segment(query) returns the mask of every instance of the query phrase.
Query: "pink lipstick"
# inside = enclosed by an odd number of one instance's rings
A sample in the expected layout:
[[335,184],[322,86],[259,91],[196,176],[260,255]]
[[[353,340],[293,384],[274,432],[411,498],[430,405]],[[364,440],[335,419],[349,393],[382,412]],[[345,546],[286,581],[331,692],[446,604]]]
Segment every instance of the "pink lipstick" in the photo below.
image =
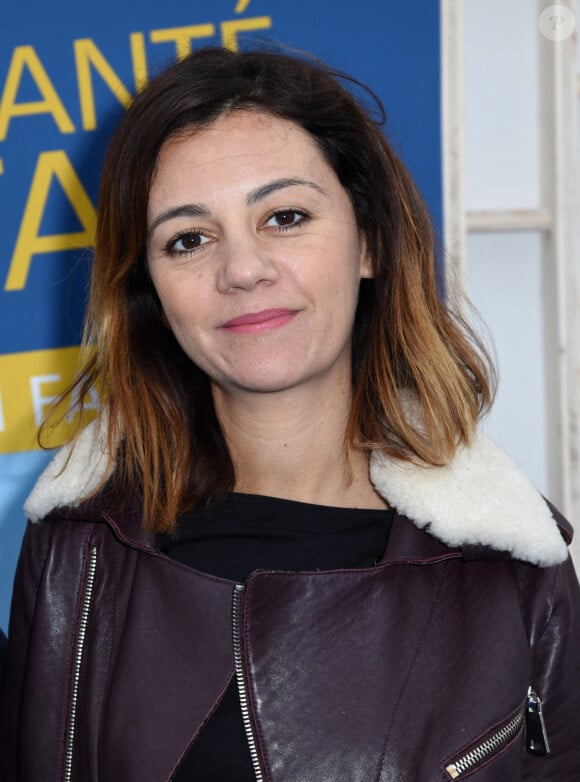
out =
[[276,329],[284,325],[292,319],[296,314],[296,310],[284,309],[279,308],[266,310],[254,313],[249,313],[230,320],[219,327],[232,333],[245,334],[255,334]]

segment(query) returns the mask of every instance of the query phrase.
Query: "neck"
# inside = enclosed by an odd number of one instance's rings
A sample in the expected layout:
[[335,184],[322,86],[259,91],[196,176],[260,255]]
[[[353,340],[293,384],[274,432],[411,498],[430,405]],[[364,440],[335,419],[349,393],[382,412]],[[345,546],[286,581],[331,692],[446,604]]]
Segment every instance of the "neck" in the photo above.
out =
[[375,491],[369,479],[368,453],[345,446],[345,434],[351,403],[351,391],[348,386],[334,390],[330,396],[322,391],[314,396],[300,388],[268,394],[238,392],[230,393],[214,387],[215,407],[233,460],[236,476],[235,491],[264,495],[323,505],[350,507],[383,508],[386,504]]

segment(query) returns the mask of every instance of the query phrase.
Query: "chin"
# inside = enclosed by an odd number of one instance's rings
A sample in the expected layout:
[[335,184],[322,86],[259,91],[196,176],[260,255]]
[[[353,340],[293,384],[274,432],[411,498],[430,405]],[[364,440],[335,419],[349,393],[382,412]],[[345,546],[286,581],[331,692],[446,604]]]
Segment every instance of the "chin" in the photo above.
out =
[[303,379],[277,378],[261,378],[259,379],[241,379],[236,382],[228,384],[228,388],[251,393],[262,394],[268,394],[281,392],[300,386]]
[[229,371],[213,374],[212,384],[226,393],[238,391],[261,394],[279,393],[303,386],[318,386],[328,384],[334,389],[341,384],[344,377],[350,380],[350,355],[343,361],[332,357],[327,360],[308,361],[305,355],[300,363],[295,358],[273,362],[271,357],[263,361],[247,362],[245,366],[236,368],[230,367]]
[[288,368],[282,369],[278,366],[278,371],[266,370],[246,371],[242,374],[231,375],[226,377],[214,377],[212,384],[226,393],[230,393],[238,391],[260,394],[265,394],[282,392],[308,383],[314,375],[307,375],[303,372],[288,372]]

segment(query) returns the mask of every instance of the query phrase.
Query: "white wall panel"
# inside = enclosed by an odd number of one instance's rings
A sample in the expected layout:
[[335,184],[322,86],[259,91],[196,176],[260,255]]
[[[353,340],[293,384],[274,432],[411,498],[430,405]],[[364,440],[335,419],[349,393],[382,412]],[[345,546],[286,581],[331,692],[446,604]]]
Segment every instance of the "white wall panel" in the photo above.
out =
[[541,239],[538,233],[504,233],[500,234],[471,234],[468,239],[468,281],[470,297],[492,334],[498,361],[500,383],[497,399],[492,411],[484,423],[484,428],[519,464],[539,490],[548,495],[544,377],[543,340]]
[[538,98],[538,16],[535,2],[531,0],[464,0],[465,64],[465,184],[466,206],[468,210],[522,208],[539,207],[540,199]]

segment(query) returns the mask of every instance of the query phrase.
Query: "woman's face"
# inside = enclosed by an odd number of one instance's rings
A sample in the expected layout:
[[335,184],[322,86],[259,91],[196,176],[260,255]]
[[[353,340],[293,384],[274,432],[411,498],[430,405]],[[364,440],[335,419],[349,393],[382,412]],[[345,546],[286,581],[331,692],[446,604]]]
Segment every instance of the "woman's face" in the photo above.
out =
[[168,323],[184,352],[224,391],[273,392],[302,385],[350,380],[350,343],[360,279],[371,276],[371,264],[365,254],[348,195],[308,134],[293,123],[254,110],[224,115],[206,129],[167,141],[161,151],[149,195],[147,262]]

